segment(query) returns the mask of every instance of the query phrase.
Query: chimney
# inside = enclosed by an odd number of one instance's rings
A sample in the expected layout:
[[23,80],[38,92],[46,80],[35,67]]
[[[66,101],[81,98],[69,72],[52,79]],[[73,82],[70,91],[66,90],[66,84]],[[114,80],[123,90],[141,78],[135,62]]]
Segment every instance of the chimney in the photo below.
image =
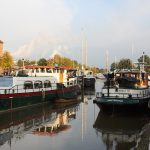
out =
[[3,41],[0,40],[0,59],[2,57],[3,53]]

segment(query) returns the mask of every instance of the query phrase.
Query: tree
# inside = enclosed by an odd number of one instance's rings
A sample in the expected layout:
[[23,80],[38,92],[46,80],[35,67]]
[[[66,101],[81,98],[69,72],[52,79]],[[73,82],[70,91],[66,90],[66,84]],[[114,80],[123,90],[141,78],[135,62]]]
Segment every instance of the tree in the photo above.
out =
[[110,70],[113,71],[116,69],[132,69],[133,66],[134,68],[132,61],[131,60],[127,58],[122,58],[124,59],[121,59],[118,63],[114,62],[111,64]]
[[118,69],[132,69],[132,65],[133,67],[132,62],[130,59],[124,58],[120,60],[118,64]]
[[38,60],[37,64],[40,66],[47,66],[47,60],[44,58],[42,58]]
[[24,66],[23,65],[23,60],[24,62],[25,67],[27,65],[35,65],[36,63],[36,61],[34,60],[30,60],[32,61],[25,59],[27,60],[20,59],[17,61],[17,65],[20,67]]
[[145,67],[144,65],[144,67],[147,72],[150,72],[150,57],[147,55],[143,55],[138,59],[138,62],[143,62],[143,56],[144,56]]
[[110,67],[110,70],[113,71],[118,68],[118,64],[119,63],[113,62]]
[[[145,65],[150,65],[150,57],[148,55],[144,55],[144,62],[147,64]],[[143,62],[143,54],[138,60],[138,62]]]
[[11,55],[8,51],[5,51],[2,57],[0,64],[3,69],[4,70],[8,72],[6,73],[10,73],[11,69],[13,65],[13,59]]
[[61,63],[61,56],[57,54],[55,55],[54,56],[54,64],[58,64],[58,67]]
[[53,66],[54,64],[54,60],[55,59],[51,58],[47,60],[47,65],[49,66]]

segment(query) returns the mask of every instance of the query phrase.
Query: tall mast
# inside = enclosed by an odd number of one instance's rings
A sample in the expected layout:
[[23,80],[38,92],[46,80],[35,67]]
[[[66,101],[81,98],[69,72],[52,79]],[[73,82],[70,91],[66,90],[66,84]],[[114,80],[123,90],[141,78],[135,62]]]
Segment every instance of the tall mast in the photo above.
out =
[[82,70],[84,70],[84,29],[82,29]]
[[86,41],[85,40],[86,52],[86,69],[88,65],[88,47],[87,42],[87,38],[85,39]]
[[109,70],[108,67],[108,51],[106,51],[106,70],[107,74]]
[[85,34],[85,30],[83,28],[82,31],[82,71],[84,68],[84,63],[86,68],[88,64],[88,51],[87,38]]
[[133,64],[134,66],[133,61],[133,57],[134,45],[132,43],[132,70],[133,68]]

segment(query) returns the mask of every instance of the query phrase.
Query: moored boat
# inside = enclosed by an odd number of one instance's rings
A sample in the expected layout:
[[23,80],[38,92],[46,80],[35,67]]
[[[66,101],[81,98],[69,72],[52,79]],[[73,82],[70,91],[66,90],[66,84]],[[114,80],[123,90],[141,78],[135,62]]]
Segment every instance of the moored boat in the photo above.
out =
[[84,82],[83,80],[84,84],[84,87],[87,88],[91,88],[95,89],[95,86],[96,78],[93,73],[92,71],[86,70],[84,73],[84,79],[83,77]]
[[[55,72],[45,72],[47,67],[41,66],[29,66],[24,69],[25,70],[18,71],[18,73],[14,76],[8,76],[0,77],[0,111],[3,111],[10,110],[22,107],[45,102],[52,102],[60,98],[76,98],[77,95],[80,89],[79,85],[78,85],[76,77],[74,74],[72,76],[70,69],[66,68],[54,68],[53,66],[53,71],[55,70]],[[52,67],[48,69],[51,71]]]
[[107,81],[105,82],[101,92],[98,92],[95,100],[94,101],[101,109],[109,111],[111,110],[111,111],[115,109],[117,110],[121,110],[121,111],[125,109],[125,110],[130,109],[133,111],[135,109],[140,110],[140,112],[142,108],[147,109],[149,106],[150,108],[150,89],[148,85],[148,76],[146,72],[145,71],[137,70],[116,70],[115,72],[111,73],[108,74]]
[[56,79],[53,77],[21,77],[15,76],[17,77],[10,76],[12,77],[5,76],[4,77],[0,77],[0,111],[11,110],[13,109],[31,105],[45,102],[52,101],[55,99],[56,99],[56,94],[57,88]]
[[63,67],[59,67],[41,66],[26,66],[24,67],[28,70],[27,71],[28,76],[37,76],[35,77],[42,76],[52,76],[56,78],[57,82],[57,99],[64,99],[68,100],[77,98],[78,94],[79,92],[80,94],[80,86],[78,82],[77,75],[76,76],[77,69],[74,69],[70,67],[65,66]]

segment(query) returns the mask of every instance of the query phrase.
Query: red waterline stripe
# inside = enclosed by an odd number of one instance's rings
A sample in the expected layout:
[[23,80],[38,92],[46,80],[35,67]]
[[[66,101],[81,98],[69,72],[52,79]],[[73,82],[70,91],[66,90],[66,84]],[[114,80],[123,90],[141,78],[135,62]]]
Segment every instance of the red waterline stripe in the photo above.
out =
[[[7,94],[0,94],[0,99],[5,98],[9,98],[13,97],[11,98],[20,97],[27,97],[31,96],[42,95],[42,91],[38,91],[40,92],[33,92],[25,93],[21,93]],[[65,91],[67,91],[75,89],[79,89],[79,86],[76,85],[76,86],[67,87],[62,89],[63,90],[53,90],[45,91],[44,90],[45,94],[54,93]]]
[[[18,97],[27,97],[31,96],[42,95],[42,91],[38,91],[40,92],[33,92],[25,93],[21,93],[7,94],[0,94],[0,99],[4,98],[8,98],[13,97],[13,98]],[[56,93],[56,90],[48,90],[50,91],[45,91],[45,94],[52,93]]]

